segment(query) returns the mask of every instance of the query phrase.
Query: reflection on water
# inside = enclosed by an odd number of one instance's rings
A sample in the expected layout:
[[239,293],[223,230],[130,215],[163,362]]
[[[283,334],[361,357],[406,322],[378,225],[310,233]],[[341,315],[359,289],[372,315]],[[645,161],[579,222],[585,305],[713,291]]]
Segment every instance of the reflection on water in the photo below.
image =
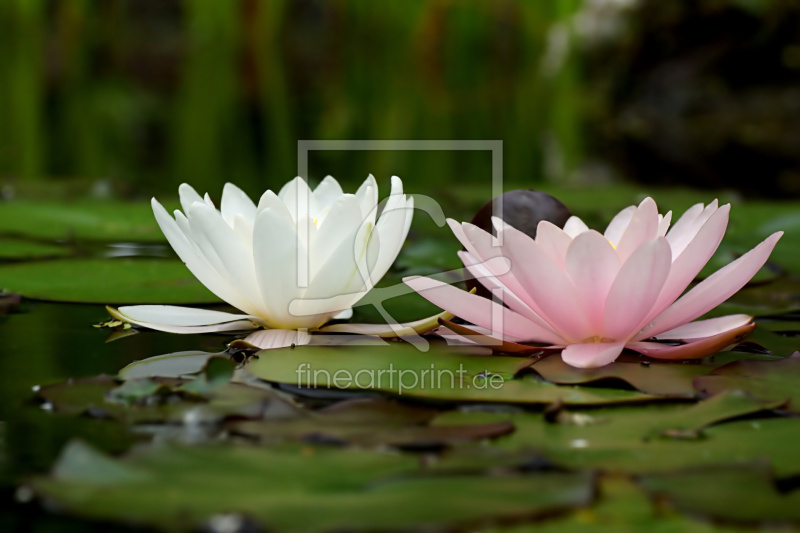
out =
[[128,432],[124,424],[114,421],[62,416],[44,409],[32,401],[34,386],[105,373],[112,375],[132,361],[168,352],[195,349],[219,352],[230,338],[219,336],[184,336],[148,331],[111,343],[104,342],[109,333],[91,326],[109,317],[100,305],[57,304],[25,301],[19,313],[0,316],[0,438],[0,531],[16,531],[35,523],[36,530],[60,531],[87,530],[84,523],[42,514],[35,504],[21,504],[15,501],[15,485],[30,474],[47,472],[65,443],[72,438],[80,438],[103,450],[118,452],[128,448],[136,437]]

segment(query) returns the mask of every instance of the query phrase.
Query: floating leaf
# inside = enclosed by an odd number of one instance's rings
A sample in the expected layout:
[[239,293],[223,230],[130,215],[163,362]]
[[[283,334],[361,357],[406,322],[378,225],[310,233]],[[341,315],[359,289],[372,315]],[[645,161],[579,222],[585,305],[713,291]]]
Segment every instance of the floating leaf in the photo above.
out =
[[216,353],[196,351],[185,351],[159,355],[131,363],[119,371],[119,377],[124,380],[151,377],[171,377],[176,378],[198,373],[203,370],[210,358],[220,355],[222,353]]
[[6,238],[0,237],[0,258],[17,260],[22,259],[36,259],[52,257],[60,257],[70,255],[71,251],[66,247],[53,244],[17,239]]
[[608,365],[598,368],[585,369],[573,367],[564,363],[558,355],[544,358],[531,367],[546,380],[559,384],[583,384],[612,381],[623,382],[642,392],[655,395],[692,396],[696,393],[692,383],[692,377],[708,373],[721,364],[697,364],[667,363],[659,361],[643,363],[643,358],[623,357]]
[[695,377],[695,386],[701,392],[709,394],[715,394],[725,390],[738,389],[746,391],[756,397],[768,400],[789,401],[787,408],[795,412],[800,412],[800,388],[798,384],[800,380],[800,353],[796,353],[794,356],[776,361],[739,361],[730,363],[715,370],[708,376]]
[[724,531],[737,532],[742,530],[725,528],[668,511],[654,504],[645,492],[629,479],[618,476],[603,476],[598,479],[599,489],[598,500],[592,507],[579,510],[563,517],[501,529],[503,533],[606,533],[614,531],[641,531],[670,533],[708,533]]
[[772,524],[779,522],[800,522],[800,491],[795,490],[789,493],[783,493],[777,490],[772,473],[768,466],[762,463],[748,465],[704,468],[657,476],[646,476],[639,481],[658,498],[667,500],[679,510],[696,515],[742,523],[766,522]]
[[322,388],[380,391],[434,401],[545,404],[561,401],[567,404],[581,404],[596,405],[633,402],[658,401],[659,397],[624,390],[557,386],[527,377],[511,379],[517,372],[529,366],[533,360],[516,357],[461,355],[438,346],[425,354],[410,345],[396,345],[390,349],[383,347],[352,347],[345,349],[310,347],[261,351],[257,359],[249,361],[246,368],[249,372],[262,379],[312,390]]
[[[495,445],[515,454],[526,451],[534,451],[560,466],[573,469],[588,468],[635,474],[666,471],[703,465],[737,463],[763,458],[773,459],[775,466],[785,472],[800,472],[800,462],[796,458],[793,443],[800,435],[800,419],[767,419],[758,422],[758,430],[747,425],[755,422],[730,422],[716,426],[724,421],[780,407],[781,402],[764,402],[754,399],[739,391],[732,391],[691,406],[674,406],[652,405],[644,407],[621,407],[593,410],[587,413],[583,424],[546,423],[544,414],[514,413],[483,413],[477,420],[474,413],[445,413],[433,423],[455,424],[465,415],[473,422],[513,421],[516,432],[495,441]],[[485,459],[477,458],[474,462],[478,463]],[[471,460],[468,456],[460,462]]]
[[18,199],[0,203],[0,232],[9,234],[29,236],[54,240],[61,239],[84,239],[114,241],[147,241],[160,242],[165,240],[153,216],[152,209],[149,202],[116,202],[109,200],[98,201],[86,200],[68,203],[63,201],[34,201]]
[[36,493],[63,510],[89,518],[184,531],[201,529],[217,516],[247,517],[269,531],[404,531],[416,528],[439,528],[456,524],[475,526],[499,520],[530,518],[589,504],[593,490],[591,477],[583,474],[545,473],[503,476],[424,474],[414,458],[401,455],[325,448],[293,447],[274,449],[238,446],[164,447],[145,449],[118,461],[85,450],[84,446],[68,445],[55,467],[53,476],[36,478],[30,483]]
[[437,414],[435,410],[423,407],[405,405],[392,400],[372,398],[345,401],[319,411],[299,413],[293,418],[235,421],[227,425],[235,433],[257,438],[263,443],[290,441],[322,442],[334,444],[354,443],[363,446],[434,447],[470,440],[478,440],[500,436],[513,431],[513,424],[509,422],[478,423],[473,424],[462,421],[458,424],[431,426],[426,424]]
[[235,365],[231,359],[226,356],[215,356],[208,359],[201,373],[197,377],[181,386],[179,390],[183,392],[187,392],[201,396],[205,396],[210,394],[215,389],[230,382],[235,370]]
[[43,262],[11,264],[0,266],[0,280],[5,288],[15,291],[28,298],[57,301],[111,304],[138,303],[180,304],[218,302],[217,298],[206,289],[189,271],[182,262],[169,260],[120,258],[116,259],[97,259],[63,260]]
[[222,360],[210,370],[216,377],[201,377],[202,383],[192,389],[185,380],[170,380],[145,378],[128,380],[120,386],[111,378],[106,376],[73,380],[41,387],[36,394],[39,399],[51,405],[51,409],[57,412],[72,415],[86,415],[97,418],[113,418],[136,424],[144,422],[155,423],[211,423],[220,421],[228,417],[260,417],[266,413],[294,414],[296,407],[270,389],[226,381],[230,370],[222,367],[231,365],[230,361]]

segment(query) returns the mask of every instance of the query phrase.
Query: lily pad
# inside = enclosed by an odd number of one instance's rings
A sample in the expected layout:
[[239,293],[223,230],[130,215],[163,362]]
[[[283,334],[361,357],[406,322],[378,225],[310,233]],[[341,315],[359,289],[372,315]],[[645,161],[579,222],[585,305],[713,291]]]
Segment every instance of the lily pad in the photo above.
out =
[[74,441],[65,449],[50,476],[32,479],[31,486],[36,494],[69,513],[102,520],[160,527],[172,531],[199,530],[224,518],[240,523],[250,520],[271,531],[404,531],[414,528],[437,528],[456,525],[476,527],[493,521],[536,517],[586,505],[592,500],[592,477],[584,474],[546,473],[486,477],[482,475],[425,475],[414,458],[400,455],[326,448],[290,447],[275,449],[242,446],[166,447],[145,449],[116,461]]
[[544,358],[531,367],[545,379],[554,383],[571,385],[613,381],[625,383],[642,392],[655,395],[692,396],[696,394],[691,380],[696,376],[706,374],[721,364],[690,364],[655,362],[643,362],[642,358],[623,357],[616,361],[600,368],[585,369],[573,367],[564,363],[558,355]]
[[310,390],[319,389],[370,390],[440,402],[473,402],[535,404],[548,404],[559,401],[571,405],[597,405],[621,403],[657,401],[664,398],[626,390],[580,387],[562,387],[527,376],[514,379],[514,375],[531,365],[532,359],[512,357],[461,355],[438,346],[425,354],[410,345],[395,345],[392,349],[377,347],[352,347],[345,349],[309,347],[263,351],[246,365],[247,370],[258,378]]
[[709,394],[715,394],[725,390],[738,389],[746,391],[756,397],[768,400],[775,400],[788,401],[787,409],[797,413],[800,412],[800,388],[798,384],[800,380],[800,352],[791,357],[775,361],[739,361],[727,364],[715,370],[709,375],[695,378],[695,386],[701,392]]
[[192,275],[182,262],[169,260],[120,258],[116,259],[92,259],[66,260],[0,265],[0,281],[4,288],[17,292],[28,298],[54,301],[108,304],[133,304],[158,303],[184,304],[216,302],[220,301]]
[[0,238],[0,258],[17,260],[24,259],[34,259],[54,257],[63,257],[71,254],[70,249],[64,246],[20,239]]
[[690,518],[677,512],[670,512],[652,501],[648,494],[631,480],[620,476],[603,476],[598,480],[599,488],[598,501],[590,508],[582,509],[572,513],[566,517],[528,524],[514,526],[502,529],[502,533],[562,533],[566,531],[578,533],[607,533],[613,531],[645,531],[653,533],[683,533],[742,532],[740,528],[733,529]]
[[345,401],[315,412],[306,411],[293,418],[235,421],[228,424],[228,429],[234,433],[256,438],[263,443],[290,441],[322,442],[332,444],[355,444],[366,447],[377,446],[394,446],[408,448],[430,448],[465,441],[498,437],[514,430],[512,422],[472,423],[463,421],[459,424],[431,426],[427,424],[438,412],[432,409],[419,406],[410,406],[386,399],[371,398]]
[[224,367],[210,369],[216,377],[209,378],[201,375],[197,386],[189,386],[193,381],[154,379],[145,378],[128,380],[121,387],[109,376],[71,380],[41,387],[36,393],[37,398],[48,404],[50,410],[69,415],[80,415],[103,419],[112,418],[133,424],[150,423],[181,423],[186,424],[215,423],[231,417],[294,416],[297,409],[289,402],[270,389],[226,381],[227,371]]
[[156,222],[149,202],[116,202],[109,200],[98,201],[86,200],[67,203],[63,201],[34,201],[22,199],[16,199],[0,203],[0,233],[58,240],[69,239],[82,239],[112,241],[144,241],[159,242],[165,240]]
[[773,475],[768,466],[762,463],[723,468],[704,468],[657,476],[648,476],[641,479],[641,484],[661,500],[665,499],[679,510],[696,515],[742,523],[768,522],[772,524],[783,522],[800,522],[800,491],[796,490],[788,493],[781,492],[776,488]]
[[[546,423],[546,414],[512,413],[483,413],[478,420],[473,413],[444,413],[434,423],[457,424],[463,415],[473,422],[509,420],[515,424],[515,432],[494,442],[495,446],[516,454],[533,451],[562,467],[574,469],[600,469],[604,471],[634,474],[667,472],[679,469],[715,464],[736,464],[761,459],[771,459],[775,468],[785,476],[800,472],[800,463],[797,459],[793,443],[800,437],[800,420],[782,418],[735,422],[725,421],[781,407],[782,402],[765,402],[757,400],[739,391],[732,391],[691,406],[674,406],[652,405],[642,408],[622,407],[592,410],[558,423]],[[477,464],[486,459],[465,457],[459,460],[457,451],[452,460],[472,462]],[[442,465],[448,466],[448,457]]]
[[203,370],[210,358],[221,355],[221,353],[217,353],[197,351],[185,351],[160,355],[133,362],[121,369],[118,374],[119,378],[125,380],[155,377],[170,378],[178,378],[198,373]]

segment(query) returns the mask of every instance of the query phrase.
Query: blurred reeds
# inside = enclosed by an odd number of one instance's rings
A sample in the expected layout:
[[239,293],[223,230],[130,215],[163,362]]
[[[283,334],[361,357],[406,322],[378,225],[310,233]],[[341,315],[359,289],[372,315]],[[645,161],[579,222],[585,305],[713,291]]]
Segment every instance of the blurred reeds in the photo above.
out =
[[[581,7],[581,0],[513,1],[457,0],[230,0],[2,0],[0,14],[0,181],[24,181],[69,178],[105,179],[128,184],[128,190],[149,195],[189,181],[199,189],[217,192],[225,181],[235,181],[251,193],[282,184],[296,174],[296,142],[300,139],[497,139],[504,141],[504,172],[507,183],[528,187],[544,180],[568,180],[583,156],[580,57],[572,52],[574,36],[565,21]],[[329,173],[349,184],[359,183],[369,171],[381,179],[397,173],[413,188],[489,180],[489,154],[460,152],[312,152],[309,170],[313,181]]]

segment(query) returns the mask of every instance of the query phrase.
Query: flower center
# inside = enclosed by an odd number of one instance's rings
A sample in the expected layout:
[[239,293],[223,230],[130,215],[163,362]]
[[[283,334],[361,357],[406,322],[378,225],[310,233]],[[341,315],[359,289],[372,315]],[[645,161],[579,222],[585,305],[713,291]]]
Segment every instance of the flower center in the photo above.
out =
[[587,338],[581,341],[580,340],[580,344],[593,343],[610,343],[615,340],[607,337],[603,337],[596,335]]

